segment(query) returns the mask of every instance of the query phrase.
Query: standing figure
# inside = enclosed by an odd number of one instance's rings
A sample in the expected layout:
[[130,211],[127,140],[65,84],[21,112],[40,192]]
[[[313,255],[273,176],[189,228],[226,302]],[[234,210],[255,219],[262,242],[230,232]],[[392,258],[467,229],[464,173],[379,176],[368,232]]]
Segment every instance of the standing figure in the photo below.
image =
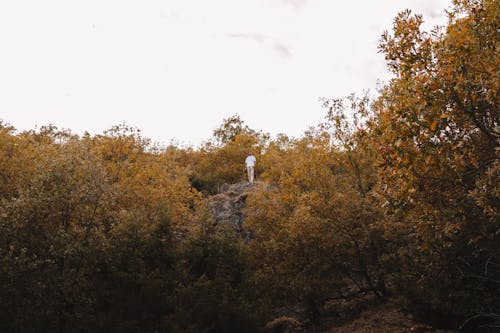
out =
[[256,161],[256,160],[255,156],[251,155],[250,155],[246,157],[245,161],[247,174],[248,176],[248,181],[251,183],[255,182],[254,181],[254,168]]

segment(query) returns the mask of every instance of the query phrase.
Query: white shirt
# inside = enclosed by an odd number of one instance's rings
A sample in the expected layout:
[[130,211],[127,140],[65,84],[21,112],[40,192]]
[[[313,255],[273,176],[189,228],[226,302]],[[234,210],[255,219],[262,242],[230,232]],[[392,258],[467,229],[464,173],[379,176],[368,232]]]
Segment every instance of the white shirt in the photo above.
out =
[[252,166],[252,168],[255,164],[256,160],[255,156],[251,155],[250,155],[246,158],[245,162],[247,167],[250,166]]

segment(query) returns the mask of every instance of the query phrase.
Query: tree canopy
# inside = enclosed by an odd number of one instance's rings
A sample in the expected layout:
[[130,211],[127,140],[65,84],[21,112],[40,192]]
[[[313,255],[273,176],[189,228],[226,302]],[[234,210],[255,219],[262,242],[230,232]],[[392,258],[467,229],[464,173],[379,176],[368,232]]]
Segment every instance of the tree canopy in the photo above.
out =
[[[283,134],[275,137],[248,127],[238,115],[227,118],[200,147],[155,146],[136,129],[121,124],[99,135],[76,135],[51,125],[22,132],[0,121],[0,331],[259,332],[284,318],[313,330],[324,315],[341,312],[339,302],[366,301],[368,294],[381,301],[389,299],[418,320],[436,327],[468,331],[498,327],[500,320],[500,256],[499,185],[500,162],[499,85],[500,6],[497,0],[454,0],[447,26],[428,32],[420,29],[424,18],[407,10],[397,15],[392,28],[381,36],[380,47],[393,78],[373,97],[324,98],[325,120],[296,139]],[[245,238],[233,230],[221,230],[208,206],[212,197],[220,193],[225,184],[244,182],[244,160],[249,153],[257,156],[257,182],[245,193],[228,193],[243,202]]]

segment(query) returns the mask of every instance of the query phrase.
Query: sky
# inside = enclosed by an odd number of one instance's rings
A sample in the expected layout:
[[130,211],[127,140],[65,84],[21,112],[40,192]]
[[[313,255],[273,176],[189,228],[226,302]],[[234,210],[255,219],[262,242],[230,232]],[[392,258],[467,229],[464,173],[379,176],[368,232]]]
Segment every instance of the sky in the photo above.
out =
[[348,1],[316,0],[60,0],[0,1],[0,119],[21,131],[52,124],[82,135],[85,131],[96,134],[122,123],[139,128],[143,135],[159,143],[175,142],[196,145],[209,138],[225,118],[238,114],[251,128],[273,134],[282,133],[299,137],[303,131],[321,121],[325,115],[319,97],[336,98],[368,90],[373,94],[389,77],[383,57],[378,51],[380,36],[384,30],[390,30],[396,13],[406,8],[424,16],[426,30],[446,23],[445,9],[450,6],[451,0],[354,0]]

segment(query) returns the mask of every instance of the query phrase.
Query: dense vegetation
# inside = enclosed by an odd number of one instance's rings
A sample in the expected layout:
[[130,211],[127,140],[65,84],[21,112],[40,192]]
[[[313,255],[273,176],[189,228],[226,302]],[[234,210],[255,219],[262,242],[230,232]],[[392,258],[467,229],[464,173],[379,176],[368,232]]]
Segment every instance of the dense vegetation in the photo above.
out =
[[[397,15],[392,32],[383,34],[380,47],[394,76],[373,101],[363,96],[324,100],[326,120],[297,139],[281,135],[276,138],[248,128],[237,115],[226,120],[201,148],[156,147],[136,130],[120,125],[100,135],[78,136],[51,126],[19,133],[5,122],[0,122],[0,331],[90,331],[255,332],[263,330],[266,322],[282,315],[296,313],[305,324],[315,325],[328,301],[349,300],[368,294],[396,299],[401,308],[433,326],[464,330],[497,325],[500,320],[500,201],[499,182],[500,162],[499,85],[500,7],[498,0],[455,1],[447,28],[429,33],[419,30],[423,17],[406,12]],[[234,233],[216,229],[205,202],[225,184],[244,180],[242,161],[249,152],[257,156],[259,185],[247,196],[245,225],[252,237],[247,242]]]

